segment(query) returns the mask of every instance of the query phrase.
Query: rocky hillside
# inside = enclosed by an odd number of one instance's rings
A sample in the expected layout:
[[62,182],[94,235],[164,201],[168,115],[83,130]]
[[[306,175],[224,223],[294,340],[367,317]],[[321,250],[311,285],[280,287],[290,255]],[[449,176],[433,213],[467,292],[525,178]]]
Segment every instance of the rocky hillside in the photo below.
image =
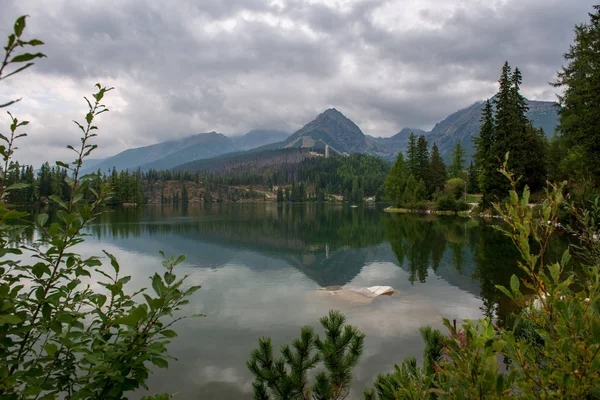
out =
[[334,108],[327,110],[319,115],[312,121],[296,132],[285,141],[283,145],[284,148],[313,148],[323,150],[327,144],[332,151],[342,154],[358,153],[376,155],[385,155],[389,152],[385,147],[379,144],[371,138],[366,136],[355,123],[346,117],[340,112]]

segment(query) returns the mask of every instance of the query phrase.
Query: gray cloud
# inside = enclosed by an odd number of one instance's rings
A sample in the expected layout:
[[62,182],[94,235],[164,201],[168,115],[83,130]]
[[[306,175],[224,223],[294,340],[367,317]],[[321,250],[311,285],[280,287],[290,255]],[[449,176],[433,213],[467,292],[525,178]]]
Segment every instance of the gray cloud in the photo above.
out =
[[[7,0],[0,18],[0,34],[6,35],[17,15],[29,14],[27,33],[46,41],[43,51],[49,56],[20,77],[3,82],[1,98],[24,97],[14,112],[31,120],[30,137],[21,144],[21,160],[34,164],[67,156],[62,146],[78,139],[70,120],[85,112],[83,97],[97,81],[117,88],[106,100],[112,111],[101,119],[98,157],[110,155],[131,146],[140,146],[190,134],[214,130],[229,134],[243,133],[257,127],[296,130],[327,107],[337,107],[369,134],[388,137],[406,126],[427,129],[453,111],[494,94],[502,63],[506,60],[523,70],[525,95],[533,99],[555,100],[555,89],[548,85],[563,62],[562,57],[572,40],[574,24],[586,21],[592,0],[464,0],[274,0],[181,0],[175,4],[146,0],[128,0],[101,4],[90,0],[41,2],[33,0]],[[6,116],[0,116],[0,127],[6,126]]]

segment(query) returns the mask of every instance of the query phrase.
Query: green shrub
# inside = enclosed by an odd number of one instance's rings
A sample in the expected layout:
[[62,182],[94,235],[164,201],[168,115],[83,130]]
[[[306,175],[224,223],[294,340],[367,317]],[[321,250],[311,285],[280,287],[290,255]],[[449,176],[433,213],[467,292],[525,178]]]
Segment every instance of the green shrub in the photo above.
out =
[[462,197],[464,198],[466,183],[463,179],[459,178],[452,178],[446,182],[444,190],[447,193],[452,195],[454,199],[458,199]]
[[[92,143],[98,132],[96,123],[99,115],[109,111],[103,104],[104,97],[111,89],[98,84],[92,100],[85,99],[88,106],[83,123],[74,122],[82,135],[78,146],[68,146],[75,154],[75,161],[56,163],[70,172],[65,180],[70,190],[66,201],[55,195],[48,197],[56,209],[56,222],[49,223],[49,216],[41,212],[33,224],[39,238],[27,246],[19,242],[19,233],[28,222],[26,213],[9,209],[0,201],[0,399],[122,399],[125,393],[146,386],[151,364],[160,368],[167,368],[169,358],[165,346],[178,334],[170,327],[183,317],[175,315],[199,286],[184,288],[184,279],[177,279],[174,269],[185,257],[164,258],[165,273],[151,276],[152,293],[144,289],[132,294],[125,289],[131,277],[122,275],[118,261],[107,252],[103,258],[96,256],[85,258],[78,254],[76,246],[84,241],[83,229],[99,215],[99,208],[110,196],[110,188],[104,184],[98,191],[90,186],[93,176],[81,176],[82,163],[98,146]],[[43,45],[39,40],[22,41],[26,17],[21,17],[15,22],[14,33],[9,36],[5,59],[0,68],[0,82],[32,65],[28,63],[9,71],[11,66],[44,56],[40,53],[13,54],[22,47]],[[5,179],[10,170],[16,140],[27,135],[20,130],[29,123],[21,121],[9,114],[12,119],[9,136],[0,135],[0,151],[4,166],[1,172],[0,198],[4,200],[9,193],[25,189],[29,185],[17,184],[4,188]],[[104,290],[94,290],[86,281],[91,279],[103,286]],[[170,398],[165,393],[158,398]],[[0,106],[10,106],[14,101]]]
[[438,196],[435,203],[436,210],[443,211],[451,211],[456,212],[465,211],[470,208],[468,204],[461,200],[456,200],[451,194],[445,193]]
[[[448,334],[426,327],[421,332],[425,345],[423,366],[419,366],[414,357],[408,357],[390,373],[378,375],[373,388],[365,391],[364,398],[372,400],[421,399],[593,399],[600,397],[600,259],[600,199],[590,204],[590,210],[572,209],[572,216],[578,224],[572,229],[584,233],[581,244],[573,249],[591,265],[582,271],[586,279],[576,292],[572,287],[576,278],[565,269],[571,259],[569,250],[565,251],[560,263],[548,264],[544,262],[545,250],[555,230],[559,211],[564,204],[563,191],[565,184],[550,187],[538,211],[529,206],[529,190],[526,186],[521,196],[517,193],[515,176],[506,171],[506,163],[502,172],[511,181],[510,195],[504,204],[494,204],[495,210],[506,223],[492,226],[511,238],[521,255],[520,268],[525,272],[525,278],[511,277],[509,288],[496,287],[517,305],[520,311],[513,318],[512,325],[504,328],[496,325],[489,319],[466,321],[460,326],[444,319]],[[332,396],[316,396],[320,399],[338,399]],[[521,287],[534,297],[524,295]],[[289,396],[284,398],[310,398]],[[532,252],[533,247],[540,252]]]

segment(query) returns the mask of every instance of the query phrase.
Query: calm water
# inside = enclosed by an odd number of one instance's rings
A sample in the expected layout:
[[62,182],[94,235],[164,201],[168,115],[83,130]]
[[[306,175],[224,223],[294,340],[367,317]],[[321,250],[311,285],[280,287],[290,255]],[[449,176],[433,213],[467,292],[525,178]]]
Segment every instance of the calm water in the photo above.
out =
[[[516,270],[516,251],[508,240],[484,223],[471,219],[409,215],[388,215],[379,207],[359,207],[316,205],[277,206],[273,203],[188,208],[148,207],[141,209],[122,209],[106,214],[88,229],[92,236],[82,246],[81,252],[98,255],[103,248],[117,256],[124,270],[133,276],[132,284],[137,288],[149,285],[148,276],[161,269],[158,249],[170,255],[187,254],[187,260],[179,272],[189,274],[190,283],[203,285],[191,300],[188,313],[206,313],[205,318],[182,321],[177,327],[180,335],[169,348],[178,361],[171,361],[169,370],[160,370],[151,376],[149,384],[152,391],[178,392],[181,399],[230,399],[251,398],[252,377],[244,364],[260,336],[271,335],[276,348],[297,336],[302,325],[318,326],[318,319],[332,309],[342,310],[350,322],[366,333],[365,349],[360,363],[355,371],[355,398],[360,398],[364,388],[369,386],[378,372],[389,371],[407,355],[420,356],[423,348],[417,329],[423,325],[441,326],[441,316],[452,319],[477,318],[487,315],[501,319],[507,312],[507,306],[495,289],[496,284],[508,285],[509,278]],[[388,285],[398,290],[395,294],[368,301],[351,301],[318,290],[333,285],[375,286]],[[556,242],[555,251],[559,252],[563,246]]]

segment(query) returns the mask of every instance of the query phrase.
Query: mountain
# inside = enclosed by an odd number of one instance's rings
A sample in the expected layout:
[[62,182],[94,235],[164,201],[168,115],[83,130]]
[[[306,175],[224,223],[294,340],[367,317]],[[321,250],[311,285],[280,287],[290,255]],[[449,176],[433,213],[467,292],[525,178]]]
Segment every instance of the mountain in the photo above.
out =
[[307,148],[324,149],[326,145],[329,145],[331,151],[341,154],[359,153],[375,155],[387,155],[388,151],[385,147],[379,144],[370,137],[365,136],[358,126],[335,108],[331,108],[318,115],[315,119],[296,132],[286,140],[283,145],[284,148]]
[[[377,143],[386,148],[388,152],[392,154],[392,159],[400,151],[406,154],[409,136],[412,131],[416,136],[425,135],[431,147],[435,142],[446,162],[450,161],[451,152],[459,141],[465,149],[468,160],[474,153],[472,137],[479,134],[482,113],[485,102],[479,101],[466,108],[457,111],[435,125],[430,132],[418,129],[405,128],[392,137],[386,138],[370,138]],[[529,108],[527,115],[535,127],[543,129],[548,138],[553,134],[559,122],[557,103],[544,101],[527,100]],[[383,156],[387,159],[391,158]]]
[[244,135],[235,137],[229,137],[217,132],[202,133],[175,140],[163,142],[148,146],[126,150],[114,156],[101,160],[95,160],[85,166],[85,171],[90,172],[99,169],[106,172],[114,167],[118,170],[134,170],[139,168],[143,170],[154,169],[168,169],[179,165],[197,160],[210,158],[225,154],[266,146],[283,141],[289,134],[281,131],[269,130],[253,130]]
[[[448,161],[451,153],[457,142],[460,142],[466,151],[466,155],[469,159],[474,153],[474,147],[472,141],[472,137],[479,134],[482,113],[485,102],[480,101],[464,109],[458,111],[452,114],[442,121],[435,125],[433,129],[427,134],[427,139],[431,145],[435,142],[438,146],[443,157]],[[551,137],[558,124],[558,106],[555,102],[527,100],[529,108],[527,116],[532,121],[534,126],[538,128],[543,128],[547,137]]]
[[377,137],[373,137],[372,140],[385,147],[388,151],[394,155],[401,151],[405,151],[408,146],[409,137],[411,133],[414,133],[417,137],[421,135],[427,136],[428,132],[420,129],[404,128],[402,130],[393,136],[388,138]]
[[285,141],[290,136],[289,132],[285,132],[276,130],[253,130],[242,136],[230,137],[236,144],[239,149],[244,150],[248,150],[271,144]]

